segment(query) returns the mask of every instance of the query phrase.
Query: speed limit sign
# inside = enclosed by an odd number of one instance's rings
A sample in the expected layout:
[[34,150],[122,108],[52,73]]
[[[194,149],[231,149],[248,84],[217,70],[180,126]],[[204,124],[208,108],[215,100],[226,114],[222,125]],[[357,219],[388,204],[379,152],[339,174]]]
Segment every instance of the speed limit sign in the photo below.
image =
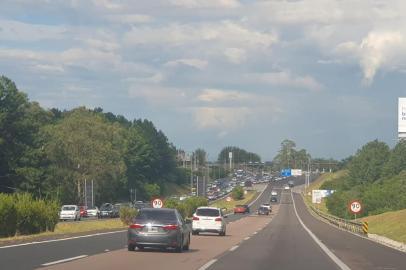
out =
[[162,199],[158,198],[154,198],[151,202],[153,208],[163,208],[164,204]]
[[349,208],[350,212],[356,215],[357,214],[361,212],[362,210],[362,206],[360,201],[356,200],[349,202]]

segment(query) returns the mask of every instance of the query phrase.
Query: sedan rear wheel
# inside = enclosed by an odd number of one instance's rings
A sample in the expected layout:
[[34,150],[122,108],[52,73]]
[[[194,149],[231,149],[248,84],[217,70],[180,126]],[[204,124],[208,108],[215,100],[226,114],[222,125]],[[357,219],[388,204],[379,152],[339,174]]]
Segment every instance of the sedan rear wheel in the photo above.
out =
[[182,253],[184,247],[183,244],[183,237],[182,239],[181,237],[180,242],[178,247],[176,247],[175,252],[180,253]]
[[132,244],[128,244],[128,251],[134,251],[135,250],[135,246]]

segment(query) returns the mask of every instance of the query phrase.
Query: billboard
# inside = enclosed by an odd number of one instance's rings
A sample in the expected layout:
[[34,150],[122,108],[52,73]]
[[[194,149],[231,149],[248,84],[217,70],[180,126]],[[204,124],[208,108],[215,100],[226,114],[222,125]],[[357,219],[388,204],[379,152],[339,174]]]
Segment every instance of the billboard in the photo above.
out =
[[398,130],[399,138],[406,138],[406,98],[399,98],[398,101]]
[[334,193],[335,190],[312,190],[312,203],[321,203],[322,198],[327,197]]
[[291,171],[291,175],[294,176],[302,176],[302,170],[300,169],[292,169]]

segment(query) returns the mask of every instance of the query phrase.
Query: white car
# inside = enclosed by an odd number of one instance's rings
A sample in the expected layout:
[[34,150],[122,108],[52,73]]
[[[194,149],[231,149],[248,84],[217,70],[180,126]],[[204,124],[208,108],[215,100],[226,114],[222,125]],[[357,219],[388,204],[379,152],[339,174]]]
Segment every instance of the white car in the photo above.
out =
[[99,207],[92,207],[94,208],[89,208],[87,209],[87,213],[88,217],[99,217],[100,211],[98,208]]
[[277,196],[278,195],[277,191],[273,190],[271,192],[272,197],[273,196]]
[[80,214],[80,210],[78,206],[76,205],[63,205],[60,212],[59,217],[60,220],[75,220],[73,221],[79,220],[81,219]]
[[226,224],[225,220],[226,216],[223,216],[222,212],[219,208],[211,207],[199,207],[193,215],[192,224],[192,234],[195,235],[199,234],[200,232],[204,232],[217,233],[221,236],[226,236]]
[[289,190],[291,188],[287,185],[285,185],[284,188],[285,190]]
[[272,206],[268,203],[264,203],[266,204],[263,204],[259,207],[264,207],[268,208],[269,212],[272,212]]

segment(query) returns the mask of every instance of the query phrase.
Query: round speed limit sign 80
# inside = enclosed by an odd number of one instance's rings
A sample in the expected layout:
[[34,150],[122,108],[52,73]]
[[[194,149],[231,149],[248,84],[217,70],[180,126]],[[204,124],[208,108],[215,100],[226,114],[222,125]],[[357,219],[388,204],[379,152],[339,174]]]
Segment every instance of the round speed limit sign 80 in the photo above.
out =
[[349,202],[349,209],[353,214],[357,214],[361,212],[362,210],[362,206],[360,202],[356,200]]
[[163,205],[163,200],[159,198],[154,198],[156,199],[153,199],[151,203],[153,208],[163,208],[164,204]]

